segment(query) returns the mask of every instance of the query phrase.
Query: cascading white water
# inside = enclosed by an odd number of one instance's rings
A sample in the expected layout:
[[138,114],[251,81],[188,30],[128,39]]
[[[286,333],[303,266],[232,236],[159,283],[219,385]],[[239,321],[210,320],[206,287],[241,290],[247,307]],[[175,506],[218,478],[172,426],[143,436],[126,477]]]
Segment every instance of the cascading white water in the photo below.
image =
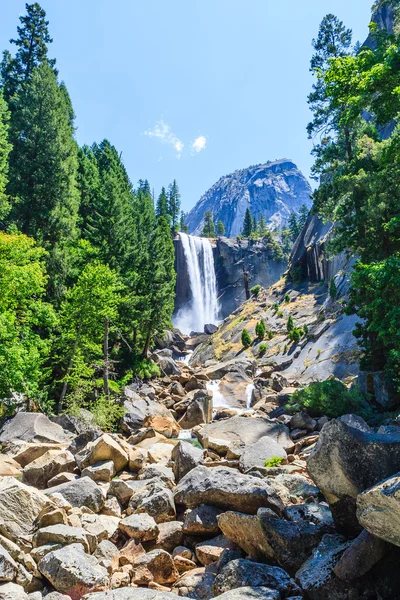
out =
[[174,325],[184,333],[189,334],[191,331],[202,332],[205,324],[217,324],[219,316],[219,311],[213,253],[211,244],[208,239],[188,235],[181,232],[180,237],[186,260],[192,299],[189,305],[180,309],[174,320]]

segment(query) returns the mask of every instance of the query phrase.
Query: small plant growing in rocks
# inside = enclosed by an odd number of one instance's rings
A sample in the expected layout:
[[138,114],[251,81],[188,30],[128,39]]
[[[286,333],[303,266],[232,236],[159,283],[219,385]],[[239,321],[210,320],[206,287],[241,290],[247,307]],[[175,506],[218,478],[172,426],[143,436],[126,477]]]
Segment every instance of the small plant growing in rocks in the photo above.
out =
[[249,333],[246,328],[242,332],[241,338],[242,344],[245,349],[250,347],[251,343],[251,338]]
[[265,461],[265,467],[277,467],[282,463],[284,459],[281,457],[274,456]]
[[263,356],[266,353],[267,349],[267,344],[263,343],[262,345],[261,343],[258,349],[259,353],[259,356]]
[[261,290],[261,285],[257,284],[258,285],[253,286],[250,290],[251,293],[254,298],[258,298],[259,295]]
[[256,325],[255,331],[258,338],[258,339],[263,340],[265,336],[266,332],[265,322],[262,320]]

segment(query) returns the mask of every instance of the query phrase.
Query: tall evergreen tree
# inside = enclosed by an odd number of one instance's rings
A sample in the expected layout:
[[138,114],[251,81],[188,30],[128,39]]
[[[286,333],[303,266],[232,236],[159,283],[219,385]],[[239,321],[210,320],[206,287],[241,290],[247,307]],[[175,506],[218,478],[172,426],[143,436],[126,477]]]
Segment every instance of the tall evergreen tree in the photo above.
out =
[[171,220],[171,217],[169,213],[168,198],[165,188],[166,187],[162,187],[161,192],[157,200],[156,210],[156,214],[157,218],[162,217],[166,219],[169,224]]
[[219,236],[223,236],[225,232],[225,227],[222,221],[220,219],[217,224],[217,232]]
[[173,231],[177,231],[179,221],[180,209],[181,202],[180,201],[181,196],[180,195],[178,185],[175,179],[169,187],[169,195],[168,193],[169,201],[169,212],[171,219],[171,226]]
[[300,229],[298,221],[296,215],[296,213],[292,212],[289,217],[288,222],[290,234],[292,241],[295,242],[300,232]]
[[78,161],[77,184],[80,196],[79,215],[79,226],[84,233],[87,229],[91,215],[96,208],[96,203],[101,191],[101,181],[97,159],[92,148],[85,145],[78,150]]
[[205,212],[204,225],[202,233],[203,236],[209,238],[213,238],[215,235],[215,230],[214,219],[212,211],[209,210]]
[[300,207],[298,221],[299,230],[301,231],[303,228],[308,218],[309,212],[309,210],[305,204],[304,204]]
[[253,223],[252,216],[250,210],[250,208],[246,208],[245,216],[243,226],[243,236],[248,238],[251,234],[253,230]]
[[188,233],[188,226],[186,222],[186,215],[184,211],[181,211],[180,224],[180,231],[184,233]]
[[261,214],[259,222],[259,232],[261,237],[263,237],[266,235],[267,231],[267,225],[266,220],[264,214]]
[[0,93],[0,222],[8,213],[10,209],[10,204],[6,192],[6,188],[8,180],[8,160],[11,149],[11,145],[8,140],[9,120],[9,113],[1,92]]

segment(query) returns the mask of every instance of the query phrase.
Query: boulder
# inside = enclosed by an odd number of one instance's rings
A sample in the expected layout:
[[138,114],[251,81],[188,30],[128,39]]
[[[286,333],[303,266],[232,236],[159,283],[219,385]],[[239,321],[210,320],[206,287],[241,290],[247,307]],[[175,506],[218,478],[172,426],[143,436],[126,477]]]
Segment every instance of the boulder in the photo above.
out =
[[227,563],[220,571],[215,580],[214,587],[214,592],[216,596],[220,595],[231,590],[248,586],[271,588],[278,591],[282,597],[301,595],[300,591],[294,580],[281,568],[264,564],[258,563],[243,559],[237,559]]
[[44,495],[51,496],[55,494],[59,494],[73,507],[80,507],[85,506],[96,513],[100,511],[104,504],[104,498],[100,489],[93,480],[88,477],[83,477],[73,481],[61,484],[57,486],[48,489],[44,491]]
[[147,428],[151,428],[155,431],[163,435],[168,438],[175,438],[179,436],[180,427],[176,421],[172,416],[166,415],[152,415],[145,418],[143,424]]
[[[172,413],[163,405],[148,398],[143,398],[135,394],[134,398],[127,397],[124,403],[125,413],[121,420],[121,428],[128,433],[132,433],[143,427],[145,419],[150,416],[166,416],[173,418]],[[125,396],[127,393],[127,388],[125,388]]]
[[210,366],[203,370],[203,372],[208,378],[213,380],[217,379],[221,379],[228,373],[243,371],[248,375],[252,375],[256,367],[256,361],[247,357],[243,357],[235,358],[231,360],[220,362]]
[[42,489],[46,488],[49,480],[63,472],[70,472],[72,473],[76,466],[75,457],[67,450],[54,450],[49,450],[40,457],[30,463],[24,468],[22,482],[37,488]]
[[198,560],[203,566],[218,562],[219,559],[224,550],[237,550],[237,546],[233,542],[223,535],[219,535],[213,539],[198,543],[195,547],[195,553]]
[[163,373],[168,376],[172,376],[172,375],[176,376],[181,374],[181,371],[177,363],[173,360],[171,356],[163,355],[156,352],[153,354],[153,358],[160,368]]
[[[206,600],[214,598],[213,590],[213,586],[217,570],[216,563],[205,567],[194,569],[182,575],[172,588],[172,592],[180,597],[185,596],[192,598]],[[170,600],[172,600],[172,594]]]
[[90,547],[85,530],[84,529],[62,524],[58,524],[46,527],[45,527],[38,530],[33,537],[33,542],[34,548],[48,544],[58,544],[65,546],[72,544],[81,544],[85,551],[89,552]]
[[287,454],[283,447],[272,438],[265,435],[256,442],[245,447],[245,448],[241,454],[239,462],[239,467],[241,471],[246,472],[253,468],[261,467],[265,467],[265,462],[271,458],[278,457],[283,459],[287,459]]
[[304,412],[300,412],[292,416],[289,422],[289,426],[291,430],[299,429],[304,430],[308,432],[312,432],[316,429],[317,423],[311,416]]
[[29,600],[28,594],[24,590],[23,586],[11,582],[9,582],[4,584],[0,584],[0,600]]
[[178,482],[190,471],[199,465],[204,464],[204,454],[203,450],[186,441],[180,441],[174,448],[172,452],[171,457],[174,462],[173,469],[176,481]]
[[360,494],[357,499],[357,518],[361,525],[369,532],[375,536],[400,547],[400,474],[396,474]]
[[209,448],[220,453],[226,453],[231,446],[240,445],[245,446],[256,443],[261,437],[268,437],[276,442],[285,449],[293,447],[293,443],[290,437],[288,428],[278,422],[268,418],[250,418],[237,416],[223,421],[219,421],[211,423],[202,428],[198,433],[198,437],[204,448]]
[[279,513],[283,511],[283,505],[276,493],[266,481],[252,476],[241,474],[233,469],[225,467],[208,468],[203,466],[198,466],[187,474],[178,484],[174,493],[175,503],[193,508],[202,504],[207,504],[227,510],[234,510],[248,514],[256,514],[257,510],[262,507],[271,508]]
[[18,568],[18,565],[9,553],[4,547],[0,545],[0,581],[4,582],[5,581],[12,581],[15,579]]
[[48,553],[40,562],[38,567],[43,576],[47,578],[56,590],[69,596],[73,600],[80,600],[84,594],[94,591],[100,591],[106,589],[108,585],[108,574],[106,569],[100,565],[96,557],[85,553],[81,544],[73,544]]
[[126,533],[129,537],[142,542],[156,539],[158,535],[159,530],[155,521],[149,514],[132,514],[121,520],[119,524],[119,529]]
[[212,400],[212,394],[204,390],[196,390],[184,416],[179,421],[180,427],[184,429],[191,429],[196,426],[212,422],[212,409],[213,405]]
[[128,513],[146,513],[154,518],[157,524],[167,521],[175,520],[176,513],[173,495],[170,489],[166,487],[160,482],[153,483],[151,479],[150,482],[146,487],[132,496],[129,502]]
[[317,497],[319,494],[319,489],[311,483],[307,478],[302,475],[298,474],[281,474],[274,477],[275,482],[279,484],[284,486],[288,491],[290,496],[297,498],[306,500],[311,497]]
[[161,585],[175,582],[178,579],[179,575],[171,555],[165,551],[160,549],[156,549],[149,552],[134,559],[133,562],[132,582],[138,584],[147,584],[153,581]]
[[218,521],[218,517],[222,514],[221,510],[213,506],[201,505],[191,510],[187,511],[184,518],[183,527],[183,533],[191,535],[199,535],[203,536],[216,535],[220,533],[220,529]]
[[349,547],[350,543],[345,541],[341,536],[326,534],[319,545],[296,573],[296,580],[307,595],[310,600],[347,600],[350,598],[359,598],[357,591],[349,584],[339,579],[334,573],[334,569],[345,550]]
[[252,587],[246,586],[229,591],[218,596],[218,600],[279,600],[281,597],[279,591],[275,590],[265,587]]
[[[105,592],[86,594],[82,600],[174,600],[174,594],[149,589],[141,588],[132,588],[127,587]],[[191,600],[187,597],[180,596],[181,600]]]
[[96,482],[102,482],[109,483],[114,476],[116,472],[114,462],[111,460],[107,461],[101,461],[83,469],[81,473],[82,477],[88,477]]
[[338,530],[347,533],[359,533],[361,529],[356,517],[356,499],[360,493],[400,470],[400,434],[378,434],[363,430],[359,428],[360,417],[356,418],[357,427],[351,426],[342,419],[335,419],[324,425],[317,443],[307,462],[307,469],[309,474],[329,503]]
[[9,477],[7,476],[16,477],[20,477],[22,472],[20,464],[12,458],[2,454],[0,457],[0,477]]
[[159,479],[164,484],[171,489],[173,489],[175,482],[175,478],[173,470],[171,468],[161,464],[153,464],[147,466],[140,470],[138,476],[138,480],[147,480],[155,478]]
[[52,423],[44,414],[40,413],[19,412],[12,418],[4,423],[0,431],[0,444],[4,444],[12,440],[21,440],[29,442],[39,442],[68,443],[71,439],[71,434],[63,430],[63,428],[55,423]]
[[104,434],[91,442],[83,449],[75,455],[76,462],[81,470],[101,461],[112,461],[114,464],[116,472],[123,470],[128,464],[128,455],[120,445],[108,434]]
[[204,333],[208,335],[212,335],[217,332],[218,328],[215,324],[205,324],[204,327]]
[[182,526],[182,522],[178,521],[167,521],[169,522],[159,523],[158,525],[159,533],[156,539],[154,544],[154,548],[160,548],[172,553],[173,550],[182,543],[183,535]]
[[4,477],[0,482],[0,533],[6,537],[14,541],[20,541],[26,538],[31,534],[34,522],[37,520],[41,512],[54,507],[53,503],[41,492],[33,488],[21,483],[12,477]]
[[345,581],[353,581],[363,576],[377,563],[381,560],[390,549],[389,544],[364,530],[351,544],[345,551],[336,565],[333,570],[336,576]]
[[261,526],[261,522],[257,515],[249,515],[242,513],[232,511],[228,511],[218,516],[218,523],[220,528],[224,535],[245,551],[247,555],[260,560],[273,559],[274,555],[272,548],[267,539]]

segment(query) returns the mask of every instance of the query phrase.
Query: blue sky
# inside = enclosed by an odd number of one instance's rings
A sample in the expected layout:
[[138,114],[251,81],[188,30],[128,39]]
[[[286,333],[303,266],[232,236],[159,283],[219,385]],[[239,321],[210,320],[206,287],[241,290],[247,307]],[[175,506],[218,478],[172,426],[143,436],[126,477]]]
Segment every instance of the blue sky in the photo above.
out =
[[[61,79],[65,81],[71,96],[76,114],[77,140],[89,144],[107,137],[120,151],[132,181],[147,177],[156,192],[176,178],[181,189],[183,209],[189,210],[206,190],[221,176],[239,168],[284,157],[293,159],[308,177],[312,162],[310,142],[305,131],[309,116],[306,99],[312,83],[308,67],[312,52],[311,42],[324,15],[332,11],[354,30],[354,40],[363,41],[367,34],[372,0],[279,0],[146,0],[42,0],[41,4],[46,10],[53,39],[49,56],[56,57]],[[18,18],[24,11],[25,2],[18,0],[2,0],[0,26],[0,48],[7,48],[9,37],[15,37]]]

